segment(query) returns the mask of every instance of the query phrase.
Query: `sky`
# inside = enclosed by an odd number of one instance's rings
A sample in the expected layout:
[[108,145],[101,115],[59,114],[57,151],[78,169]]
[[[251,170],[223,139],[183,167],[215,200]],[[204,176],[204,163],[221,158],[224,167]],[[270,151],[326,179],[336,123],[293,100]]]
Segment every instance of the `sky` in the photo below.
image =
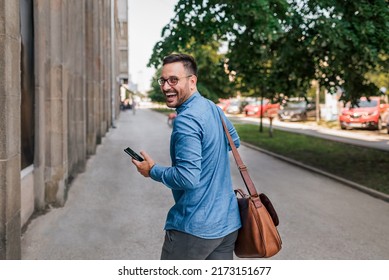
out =
[[147,64],[151,56],[154,45],[161,39],[161,32],[164,26],[170,22],[170,20],[174,15],[174,8],[178,0],[128,0],[129,6],[129,69],[131,78],[134,83],[138,84],[138,90],[144,92],[150,88],[151,80],[155,72],[154,68],[148,68]]

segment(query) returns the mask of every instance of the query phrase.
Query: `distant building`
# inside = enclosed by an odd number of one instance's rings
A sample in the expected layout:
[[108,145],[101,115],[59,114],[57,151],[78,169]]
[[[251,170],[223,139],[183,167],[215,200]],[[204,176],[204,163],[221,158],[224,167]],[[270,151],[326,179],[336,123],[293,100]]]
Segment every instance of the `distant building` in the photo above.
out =
[[117,35],[118,37],[119,62],[119,76],[118,74],[119,84],[128,83],[129,79],[128,62],[128,58],[129,54],[128,49],[128,0],[118,0],[117,5],[117,22],[119,26],[119,31]]

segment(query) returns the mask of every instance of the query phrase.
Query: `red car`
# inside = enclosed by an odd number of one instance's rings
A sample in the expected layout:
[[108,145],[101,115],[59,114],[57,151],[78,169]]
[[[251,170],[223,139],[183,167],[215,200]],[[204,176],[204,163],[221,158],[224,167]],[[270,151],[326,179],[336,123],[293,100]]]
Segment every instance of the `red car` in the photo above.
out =
[[342,129],[351,128],[366,128],[378,130],[382,130],[383,115],[386,111],[389,106],[384,100],[379,97],[370,97],[369,100],[363,96],[359,101],[357,106],[352,107],[348,103],[339,117],[340,125]]
[[[244,107],[244,111],[246,116],[250,116],[259,117],[261,116],[261,101],[256,101],[251,103],[250,103]],[[262,115],[265,116],[266,116],[269,109],[273,109],[277,111],[278,110],[280,106],[279,103],[272,104],[269,100],[265,99],[263,100]]]
[[224,111],[226,111],[226,110],[230,104],[230,100],[228,99],[219,99],[219,103],[215,104],[219,107]]

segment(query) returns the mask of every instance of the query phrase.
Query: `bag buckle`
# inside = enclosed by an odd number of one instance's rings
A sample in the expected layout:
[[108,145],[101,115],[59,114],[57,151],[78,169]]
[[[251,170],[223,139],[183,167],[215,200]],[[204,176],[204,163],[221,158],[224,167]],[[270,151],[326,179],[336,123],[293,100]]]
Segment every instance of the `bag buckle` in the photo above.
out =
[[239,165],[238,168],[240,171],[246,171],[247,169],[246,165],[242,164],[243,165]]
[[263,204],[262,203],[258,194],[254,194],[256,195],[252,195],[250,196],[256,208],[258,208],[262,207]]

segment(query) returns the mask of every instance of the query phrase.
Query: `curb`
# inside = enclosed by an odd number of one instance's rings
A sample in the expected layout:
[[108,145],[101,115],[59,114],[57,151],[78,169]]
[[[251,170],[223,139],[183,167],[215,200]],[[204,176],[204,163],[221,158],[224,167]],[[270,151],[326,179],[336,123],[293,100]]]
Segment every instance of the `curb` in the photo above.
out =
[[307,165],[300,162],[280,155],[266,150],[255,146],[251,144],[241,141],[241,143],[245,146],[258,151],[274,157],[294,165],[322,175],[343,183],[348,186],[358,190],[376,198],[389,202],[389,195],[369,188],[365,186],[359,184],[340,177],[329,173],[319,169]]

